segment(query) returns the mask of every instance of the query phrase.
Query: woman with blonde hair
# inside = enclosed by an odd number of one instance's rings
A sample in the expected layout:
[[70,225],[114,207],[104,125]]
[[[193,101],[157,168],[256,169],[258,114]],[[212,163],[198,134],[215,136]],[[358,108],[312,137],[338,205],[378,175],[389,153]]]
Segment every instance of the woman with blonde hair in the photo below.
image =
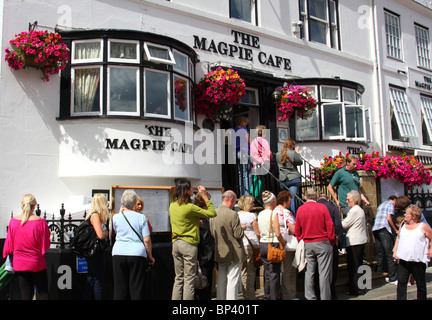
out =
[[291,213],[295,216],[296,202],[296,196],[298,191],[301,187],[301,175],[297,169],[297,166],[302,165],[303,161],[300,152],[299,146],[295,146],[295,141],[291,139],[286,139],[283,146],[282,150],[276,154],[276,160],[278,164],[279,170],[279,179],[281,182],[281,190],[285,190],[289,189],[292,195],[292,199],[290,209]]
[[46,221],[33,213],[37,204],[35,197],[31,194],[26,194],[21,201],[22,214],[10,219],[6,240],[3,249],[3,258],[13,254],[13,266],[17,276],[22,300],[29,300],[33,299],[35,285],[37,292],[37,298],[40,300],[48,300],[48,287],[47,268],[44,256],[46,251],[50,246],[50,232]]
[[[91,299],[93,294],[95,300],[102,300],[102,293],[104,281],[105,267],[105,252],[101,252],[90,258],[86,258],[88,269],[86,284],[84,290],[84,299]],[[98,238],[102,240],[106,239],[109,235],[109,232],[106,227],[109,217],[108,203],[105,194],[95,194],[92,199],[91,207],[84,220],[89,220],[93,227]]]
[[259,248],[259,242],[260,234],[258,226],[256,214],[250,211],[253,209],[255,200],[253,196],[249,195],[242,195],[238,201],[238,206],[240,210],[238,213],[241,224],[244,230],[243,244],[245,249],[245,260],[243,261],[241,274],[242,276],[243,296],[245,300],[255,300],[256,298],[254,285],[256,274],[256,268],[254,265],[253,248],[255,247]]
[[422,211],[417,205],[409,206],[404,216],[404,223],[398,234],[393,251],[394,253],[393,258],[398,261],[398,267],[397,300],[407,300],[407,287],[410,274],[412,274],[416,282],[417,290],[417,300],[426,300],[427,296],[426,277],[426,272],[432,253],[432,247],[429,245],[432,240],[432,230],[427,223],[422,222]]

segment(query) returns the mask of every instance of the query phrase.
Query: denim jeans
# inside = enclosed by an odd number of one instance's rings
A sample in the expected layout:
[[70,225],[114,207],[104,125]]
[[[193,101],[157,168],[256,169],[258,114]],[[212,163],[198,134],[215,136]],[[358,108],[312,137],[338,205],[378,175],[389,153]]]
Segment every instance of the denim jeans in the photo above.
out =
[[103,294],[102,296],[103,290],[105,270],[105,257],[103,252],[93,257],[86,259],[88,268],[88,272],[84,291],[83,295],[83,299],[88,300],[92,300],[93,297],[95,301],[96,300],[102,300]]
[[375,252],[377,263],[377,272],[388,272],[389,277],[389,281],[392,282],[397,280],[397,264],[393,258],[393,254],[394,240],[392,234],[390,234],[386,228],[381,228],[383,229],[373,231],[375,239]]
[[238,181],[240,190],[240,195],[245,195],[249,194],[252,182],[251,175],[251,164],[248,159],[247,154],[242,153],[238,152],[237,154],[238,174]]
[[285,186],[289,189],[292,195],[291,205],[290,209],[291,213],[295,216],[297,199],[296,199],[295,195],[297,195],[298,191],[301,187],[301,178],[297,178],[295,179],[282,181],[281,184],[281,190],[286,190]]

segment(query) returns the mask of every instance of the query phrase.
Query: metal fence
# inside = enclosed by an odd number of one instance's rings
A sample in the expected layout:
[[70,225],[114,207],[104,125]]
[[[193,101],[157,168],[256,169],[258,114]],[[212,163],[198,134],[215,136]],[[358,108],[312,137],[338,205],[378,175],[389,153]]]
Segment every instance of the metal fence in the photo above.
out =
[[432,193],[428,190],[418,188],[415,190],[408,190],[407,192],[407,196],[411,199],[411,203],[418,206],[424,211],[432,211]]
[[[65,218],[66,211],[63,204],[61,204],[60,213],[60,218],[56,219],[54,213],[52,215],[52,219],[48,219],[46,211],[44,213],[42,217],[46,220],[50,231],[51,236],[51,245],[53,245],[57,248],[64,249],[69,243],[71,238],[72,238],[77,227],[83,222],[86,215],[85,210],[82,219],[72,219],[71,213],[69,213],[69,217]],[[41,216],[42,213],[38,204],[34,214]]]

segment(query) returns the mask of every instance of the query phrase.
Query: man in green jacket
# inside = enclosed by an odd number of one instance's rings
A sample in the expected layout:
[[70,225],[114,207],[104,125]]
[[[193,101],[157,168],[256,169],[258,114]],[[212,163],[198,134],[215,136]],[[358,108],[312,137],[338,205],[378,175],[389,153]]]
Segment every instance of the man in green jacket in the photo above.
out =
[[217,300],[237,300],[238,296],[238,288],[242,264],[245,258],[245,252],[242,239],[244,235],[244,231],[240,223],[238,214],[232,209],[235,204],[237,199],[236,195],[233,191],[229,190],[222,195],[222,204],[216,210],[217,214],[216,218],[210,219],[210,229],[212,234],[215,239],[215,260],[218,264],[217,295]]

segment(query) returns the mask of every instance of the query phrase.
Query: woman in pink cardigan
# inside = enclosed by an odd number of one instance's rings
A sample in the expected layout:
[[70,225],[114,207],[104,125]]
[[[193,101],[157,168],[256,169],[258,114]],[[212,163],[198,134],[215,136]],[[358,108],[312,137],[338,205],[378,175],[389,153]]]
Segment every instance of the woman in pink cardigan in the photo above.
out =
[[257,136],[250,144],[250,152],[251,160],[253,167],[253,190],[250,190],[253,196],[258,197],[261,191],[267,188],[263,185],[264,181],[263,176],[269,173],[270,167],[270,161],[272,158],[272,154],[269,143],[265,138],[266,136],[266,126],[262,125],[258,125],[256,128]]
[[35,198],[32,194],[28,194],[23,197],[21,202],[22,214],[10,219],[6,240],[3,249],[3,256],[4,258],[11,254],[13,255],[13,266],[17,276],[22,300],[32,300],[34,292],[34,286],[36,286],[38,299],[43,300],[48,300],[48,288],[47,269],[44,255],[46,251],[50,246],[50,232],[46,221],[33,213],[37,203]]

